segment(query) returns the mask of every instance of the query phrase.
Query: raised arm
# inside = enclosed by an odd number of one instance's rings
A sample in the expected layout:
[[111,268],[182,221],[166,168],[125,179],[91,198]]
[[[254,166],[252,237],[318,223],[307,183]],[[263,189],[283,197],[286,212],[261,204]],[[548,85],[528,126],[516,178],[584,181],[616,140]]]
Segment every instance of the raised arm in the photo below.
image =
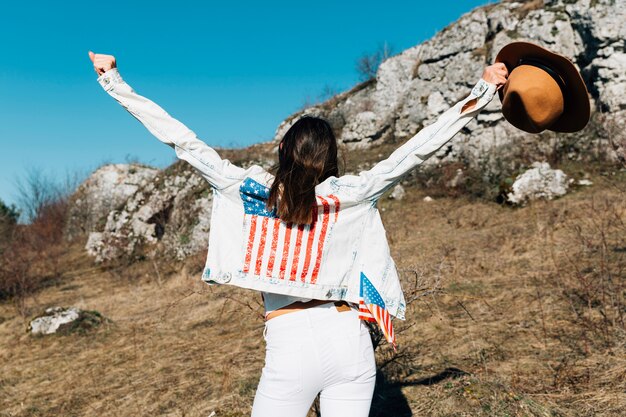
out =
[[442,114],[434,123],[424,128],[396,150],[386,159],[378,163],[370,169],[362,172],[358,175],[347,175],[339,178],[336,183],[340,187],[345,185],[357,199],[375,201],[389,188],[399,182],[404,175],[422,163],[431,156],[446,143],[480,112],[492,99],[496,91],[505,84],[508,74],[506,67],[502,64],[494,64],[486,68],[481,78],[467,97]]
[[225,159],[221,159],[216,151],[198,138],[196,134],[179,121],[172,117],[162,108],[150,100],[136,93],[122,78],[117,69],[115,59],[112,55],[95,54],[89,53],[96,72],[99,76],[97,80],[108,94],[112,97],[147,128],[158,140],[174,148],[178,158],[188,162],[215,188],[222,189],[239,182],[246,176],[247,170],[234,165]]

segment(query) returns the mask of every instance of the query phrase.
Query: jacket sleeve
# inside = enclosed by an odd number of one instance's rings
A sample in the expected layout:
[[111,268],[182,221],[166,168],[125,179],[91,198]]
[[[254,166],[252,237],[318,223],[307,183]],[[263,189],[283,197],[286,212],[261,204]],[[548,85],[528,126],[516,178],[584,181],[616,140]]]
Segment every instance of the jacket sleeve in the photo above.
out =
[[[385,191],[399,182],[405,174],[421,164],[438,150],[475,117],[492,99],[496,90],[496,85],[480,79],[467,97],[442,114],[434,123],[424,128],[397,149],[386,159],[378,163],[368,170],[362,172],[358,175],[348,175],[338,178],[337,186],[346,186],[357,199],[374,201],[380,198]],[[462,111],[467,103],[469,110]],[[474,101],[474,107],[468,106]]]
[[172,117],[158,105],[150,100],[136,93],[122,78],[117,69],[113,68],[98,77],[98,81],[105,91],[146,127],[160,141],[174,148],[177,157],[191,164],[214,188],[223,189],[240,181],[244,178],[246,171],[242,168],[234,165],[225,159],[221,159],[216,151],[198,138],[196,134],[179,121]]

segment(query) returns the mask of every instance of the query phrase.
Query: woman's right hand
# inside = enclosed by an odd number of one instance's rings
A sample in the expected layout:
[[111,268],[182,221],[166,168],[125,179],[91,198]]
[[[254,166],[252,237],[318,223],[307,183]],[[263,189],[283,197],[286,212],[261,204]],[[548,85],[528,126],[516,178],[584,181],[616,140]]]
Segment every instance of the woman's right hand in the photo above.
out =
[[111,55],[99,54],[95,54],[91,51],[89,51],[89,57],[94,65],[94,69],[99,76],[111,69],[116,67],[116,62],[115,57]]
[[506,84],[508,76],[508,70],[504,63],[498,62],[500,63],[495,63],[486,67],[483,73],[482,78],[486,81],[497,86],[497,91],[501,88]]

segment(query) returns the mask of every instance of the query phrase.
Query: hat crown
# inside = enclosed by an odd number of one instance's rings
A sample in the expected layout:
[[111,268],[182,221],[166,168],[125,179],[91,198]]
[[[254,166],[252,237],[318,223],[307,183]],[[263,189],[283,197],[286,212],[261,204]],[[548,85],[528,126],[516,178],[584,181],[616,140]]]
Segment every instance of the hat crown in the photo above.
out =
[[574,132],[583,129],[590,119],[590,101],[585,83],[577,69],[570,59],[533,43],[521,41],[516,41],[506,45],[498,52],[495,61],[504,63],[509,71],[509,78],[504,87],[499,90],[499,96],[503,106],[503,115],[513,125],[528,132],[537,133],[545,129],[560,132]]
[[550,127],[563,114],[565,103],[561,88],[555,79],[542,68],[531,65],[520,65],[510,73],[505,89],[502,104],[502,110],[505,117],[515,126],[523,130],[533,133],[538,133]]

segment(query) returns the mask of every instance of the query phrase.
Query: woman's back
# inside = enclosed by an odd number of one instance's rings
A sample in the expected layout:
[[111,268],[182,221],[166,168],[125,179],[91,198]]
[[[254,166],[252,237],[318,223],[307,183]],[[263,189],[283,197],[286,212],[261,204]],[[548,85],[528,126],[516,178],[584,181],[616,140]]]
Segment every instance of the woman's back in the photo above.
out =
[[214,195],[208,256],[203,278],[206,282],[229,284],[273,293],[313,299],[342,300],[359,303],[361,274],[383,277],[386,281],[379,284],[392,314],[403,317],[404,301],[379,214],[375,204],[368,200],[356,200],[355,183],[342,184],[342,178],[330,177],[315,188],[316,205],[310,208],[312,221],[308,224],[297,224],[281,220],[273,210],[268,210],[266,203],[273,176],[257,167],[251,168],[236,186],[214,191]]

